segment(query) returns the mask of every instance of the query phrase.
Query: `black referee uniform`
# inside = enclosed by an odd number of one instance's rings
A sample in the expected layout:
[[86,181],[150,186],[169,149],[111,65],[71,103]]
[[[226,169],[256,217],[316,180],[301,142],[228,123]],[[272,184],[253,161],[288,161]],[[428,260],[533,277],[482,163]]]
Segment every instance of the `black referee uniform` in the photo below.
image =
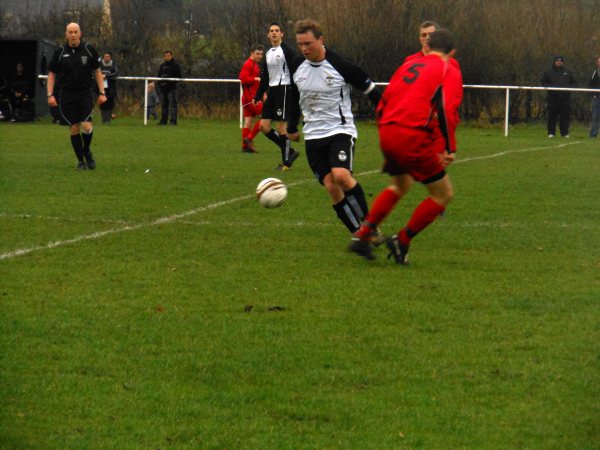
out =
[[[84,122],[92,122],[92,112],[94,105],[94,96],[93,87],[95,83],[95,72],[100,66],[101,59],[93,46],[83,41],[76,47],[71,47],[66,43],[60,46],[54,53],[49,65],[49,70],[56,75],[56,83],[52,94],[57,98],[59,115],[62,122],[72,126]],[[71,135],[71,141],[79,163],[78,169],[95,169],[95,163],[90,148],[92,133]]]

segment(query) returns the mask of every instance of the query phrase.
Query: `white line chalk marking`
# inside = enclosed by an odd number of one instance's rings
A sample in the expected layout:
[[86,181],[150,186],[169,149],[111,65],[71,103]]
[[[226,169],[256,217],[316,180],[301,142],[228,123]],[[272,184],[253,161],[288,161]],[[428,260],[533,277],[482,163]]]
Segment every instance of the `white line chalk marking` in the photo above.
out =
[[[135,225],[128,225],[86,235],[78,236],[71,239],[50,242],[45,245],[19,249],[0,254],[0,260],[10,259],[28,254],[36,251],[55,248],[61,246],[75,244],[82,241],[99,239],[105,236],[128,231],[134,231],[142,228],[171,223],[196,214],[223,206],[254,198],[254,195],[246,195],[228,200],[213,203],[206,206],[197,208],[181,213],[156,219],[157,220],[142,223]],[[454,165],[466,162],[501,157],[509,154],[554,149],[583,143],[580,141],[574,141],[550,147],[536,147],[517,150],[509,150],[489,155],[477,157],[471,157],[457,160],[452,164]],[[362,176],[376,173],[380,173],[380,169],[358,173],[356,176]],[[311,179],[299,181],[289,184],[289,186],[295,186],[314,181]]]

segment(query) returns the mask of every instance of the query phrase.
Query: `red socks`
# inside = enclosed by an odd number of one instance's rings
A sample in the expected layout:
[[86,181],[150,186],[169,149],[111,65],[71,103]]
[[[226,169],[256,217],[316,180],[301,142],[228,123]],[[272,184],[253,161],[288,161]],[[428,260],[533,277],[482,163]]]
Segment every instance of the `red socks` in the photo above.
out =
[[400,198],[394,189],[386,188],[376,197],[369,211],[369,213],[365,219],[366,225],[361,226],[360,230],[357,232],[357,236],[361,238],[367,237],[376,226],[384,220],[393,209]]
[[436,203],[432,198],[429,197],[419,204],[413,213],[406,227],[401,230],[398,234],[398,239],[401,244],[408,246],[412,238],[434,221],[440,213],[444,211],[445,207]]
[[249,139],[252,140],[253,140],[260,130],[260,121],[257,121],[253,127],[251,132],[249,134]]

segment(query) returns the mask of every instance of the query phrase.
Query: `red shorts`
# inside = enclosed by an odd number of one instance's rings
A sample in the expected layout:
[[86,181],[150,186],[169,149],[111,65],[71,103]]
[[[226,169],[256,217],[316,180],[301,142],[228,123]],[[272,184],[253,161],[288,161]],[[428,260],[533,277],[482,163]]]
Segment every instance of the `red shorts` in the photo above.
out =
[[247,105],[243,107],[243,117],[251,117],[260,116],[262,112],[262,106],[263,108],[262,102],[258,102],[256,105],[252,103],[251,104],[251,99],[249,104],[248,100],[241,103]]
[[379,127],[380,144],[385,160],[383,171],[393,175],[410,174],[417,182],[426,182],[431,179],[439,179],[444,173],[444,168],[441,161],[441,154],[445,149],[445,140],[441,134],[419,129],[403,127],[395,124],[387,124]]

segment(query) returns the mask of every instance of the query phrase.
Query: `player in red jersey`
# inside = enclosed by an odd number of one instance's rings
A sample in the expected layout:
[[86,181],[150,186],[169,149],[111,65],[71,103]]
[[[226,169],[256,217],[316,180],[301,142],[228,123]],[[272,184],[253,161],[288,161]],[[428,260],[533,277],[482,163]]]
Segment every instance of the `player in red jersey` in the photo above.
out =
[[[405,58],[404,63],[420,58],[424,56],[428,55],[431,50],[429,46],[428,40],[431,34],[435,31],[440,28],[436,22],[429,20],[422,22],[419,28],[419,41],[421,45],[421,50],[418,52],[408,56]],[[451,57],[450,62],[457,67],[456,68],[460,70],[460,66],[457,60]]]
[[253,143],[253,139],[259,131],[260,122],[258,121],[252,126],[253,120],[261,115],[262,109],[262,102],[252,103],[260,82],[260,74],[261,70],[260,66],[264,53],[264,47],[259,44],[254,44],[251,48],[249,57],[243,65],[240,71],[239,76],[242,86],[242,100],[244,121],[244,125],[242,131],[242,152],[255,153],[256,151]]
[[462,96],[462,78],[459,70],[449,61],[454,51],[454,39],[449,31],[440,29],[430,35],[429,44],[431,50],[427,56],[404,63],[395,73],[384,93],[377,109],[377,118],[381,148],[385,158],[384,171],[392,175],[392,184],[381,192],[374,201],[370,211],[350,246],[350,250],[368,259],[373,259],[371,239],[377,227],[387,216],[402,197],[407,193],[414,181],[420,182],[427,188],[429,195],[414,211],[407,225],[394,236],[387,239],[386,243],[397,264],[406,265],[409,246],[415,236],[435,220],[438,215],[443,212],[453,197],[453,187],[444,168],[453,162],[456,149],[455,129],[459,121],[458,110]]

